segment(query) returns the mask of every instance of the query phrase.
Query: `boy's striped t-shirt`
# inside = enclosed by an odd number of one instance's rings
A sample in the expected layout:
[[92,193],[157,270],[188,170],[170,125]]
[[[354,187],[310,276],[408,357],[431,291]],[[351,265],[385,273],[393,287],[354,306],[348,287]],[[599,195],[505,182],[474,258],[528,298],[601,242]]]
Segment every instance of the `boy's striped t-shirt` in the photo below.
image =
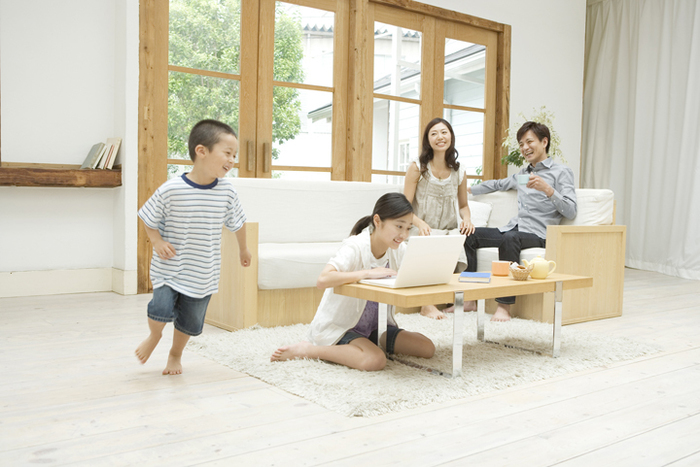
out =
[[159,231],[163,239],[172,244],[176,252],[175,257],[165,260],[161,259],[154,250],[150,271],[151,279],[154,288],[166,285],[181,293],[196,298],[202,298],[218,291],[221,260],[221,245],[222,225],[234,232],[241,228],[246,220],[237,194],[231,182],[225,179],[219,179],[207,186],[197,185],[185,176],[172,179],[160,186],[139,211],[138,215],[148,227]]

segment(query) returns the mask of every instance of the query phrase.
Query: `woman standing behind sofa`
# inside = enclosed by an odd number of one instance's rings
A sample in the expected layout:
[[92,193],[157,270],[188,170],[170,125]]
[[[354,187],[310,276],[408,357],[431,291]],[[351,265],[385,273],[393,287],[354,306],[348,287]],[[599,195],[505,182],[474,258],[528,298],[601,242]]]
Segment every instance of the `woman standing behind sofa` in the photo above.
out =
[[[468,204],[468,195],[465,172],[457,161],[458,152],[455,148],[455,135],[450,123],[441,118],[435,118],[429,122],[424,131],[422,139],[422,151],[419,157],[410,163],[405,177],[404,194],[412,204],[414,209],[412,234],[431,235],[432,230],[438,230],[469,235],[473,233],[475,228],[471,220],[471,214]],[[433,305],[421,307],[421,314],[436,319],[442,319],[446,316]],[[466,257],[462,252],[455,272],[460,272],[466,269]],[[454,206],[459,205],[459,217]]]

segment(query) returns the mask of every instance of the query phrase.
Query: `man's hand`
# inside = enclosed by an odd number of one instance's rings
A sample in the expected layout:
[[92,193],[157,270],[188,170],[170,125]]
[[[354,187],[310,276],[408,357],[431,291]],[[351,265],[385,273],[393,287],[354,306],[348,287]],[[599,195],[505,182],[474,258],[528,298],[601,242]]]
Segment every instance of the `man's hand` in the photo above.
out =
[[537,175],[531,174],[530,179],[526,186],[533,189],[544,192],[549,198],[554,194],[554,189],[543,179]]

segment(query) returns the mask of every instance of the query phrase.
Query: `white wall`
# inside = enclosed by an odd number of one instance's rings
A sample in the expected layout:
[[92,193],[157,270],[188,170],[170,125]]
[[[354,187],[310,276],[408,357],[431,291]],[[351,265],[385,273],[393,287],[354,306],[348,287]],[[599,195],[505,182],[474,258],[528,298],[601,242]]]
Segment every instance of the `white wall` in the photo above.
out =
[[[136,201],[138,66],[138,0],[66,0],[59,2],[48,0],[0,0],[0,70],[2,133],[2,162],[81,164],[91,145],[113,136],[123,137],[118,163],[123,164],[123,186],[116,189],[0,187],[0,296],[40,293],[42,285],[35,278],[62,280],[71,278],[64,291],[115,290],[135,294],[136,284]],[[84,286],[76,282],[89,277]],[[46,275],[46,271],[56,271],[56,276]],[[32,273],[44,270],[40,277]]]
[[511,25],[511,74],[510,107],[511,123],[521,112],[528,116],[534,109],[544,105],[555,114],[554,123],[562,142],[562,151],[575,175],[576,184],[579,184],[582,121],[583,72],[584,62],[586,0],[534,0],[526,2],[519,0],[422,0],[423,3]]

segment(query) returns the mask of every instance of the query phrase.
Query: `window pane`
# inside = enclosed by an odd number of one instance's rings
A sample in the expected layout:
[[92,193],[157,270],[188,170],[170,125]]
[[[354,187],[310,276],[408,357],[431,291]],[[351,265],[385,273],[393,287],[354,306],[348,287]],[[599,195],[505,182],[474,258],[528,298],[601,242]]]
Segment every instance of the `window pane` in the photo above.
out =
[[371,183],[376,183],[393,184],[403,186],[405,177],[403,176],[384,175],[380,174],[372,174],[371,179]]
[[240,69],[240,0],[170,0],[169,7],[169,63],[176,66],[238,74]]
[[374,92],[384,94],[419,99],[420,95],[421,67],[421,32],[382,23],[375,22],[374,49]]
[[476,175],[480,174],[483,164],[483,146],[484,114],[479,112],[473,112],[445,109],[443,118],[451,123],[455,134],[455,146],[459,154],[458,160],[468,175]]
[[485,91],[485,46],[451,39],[447,39],[445,46],[445,67],[444,100],[446,104],[480,108],[484,109]]
[[309,84],[332,87],[333,83],[333,35],[334,13],[322,10],[277,2],[275,14],[274,65],[273,79],[277,81]]
[[278,86],[273,90],[273,125],[272,136],[273,140],[272,165],[324,167],[331,167],[332,141],[332,92],[303,90]]
[[238,133],[239,99],[239,81],[175,72],[169,72],[168,124],[168,158],[179,159],[189,159],[188,148],[187,144],[190,131],[197,122],[203,119],[216,119],[228,124]]
[[374,99],[374,106],[372,140],[372,170],[388,170],[405,172],[408,166],[408,162],[419,155],[419,115],[420,105],[382,99]]

